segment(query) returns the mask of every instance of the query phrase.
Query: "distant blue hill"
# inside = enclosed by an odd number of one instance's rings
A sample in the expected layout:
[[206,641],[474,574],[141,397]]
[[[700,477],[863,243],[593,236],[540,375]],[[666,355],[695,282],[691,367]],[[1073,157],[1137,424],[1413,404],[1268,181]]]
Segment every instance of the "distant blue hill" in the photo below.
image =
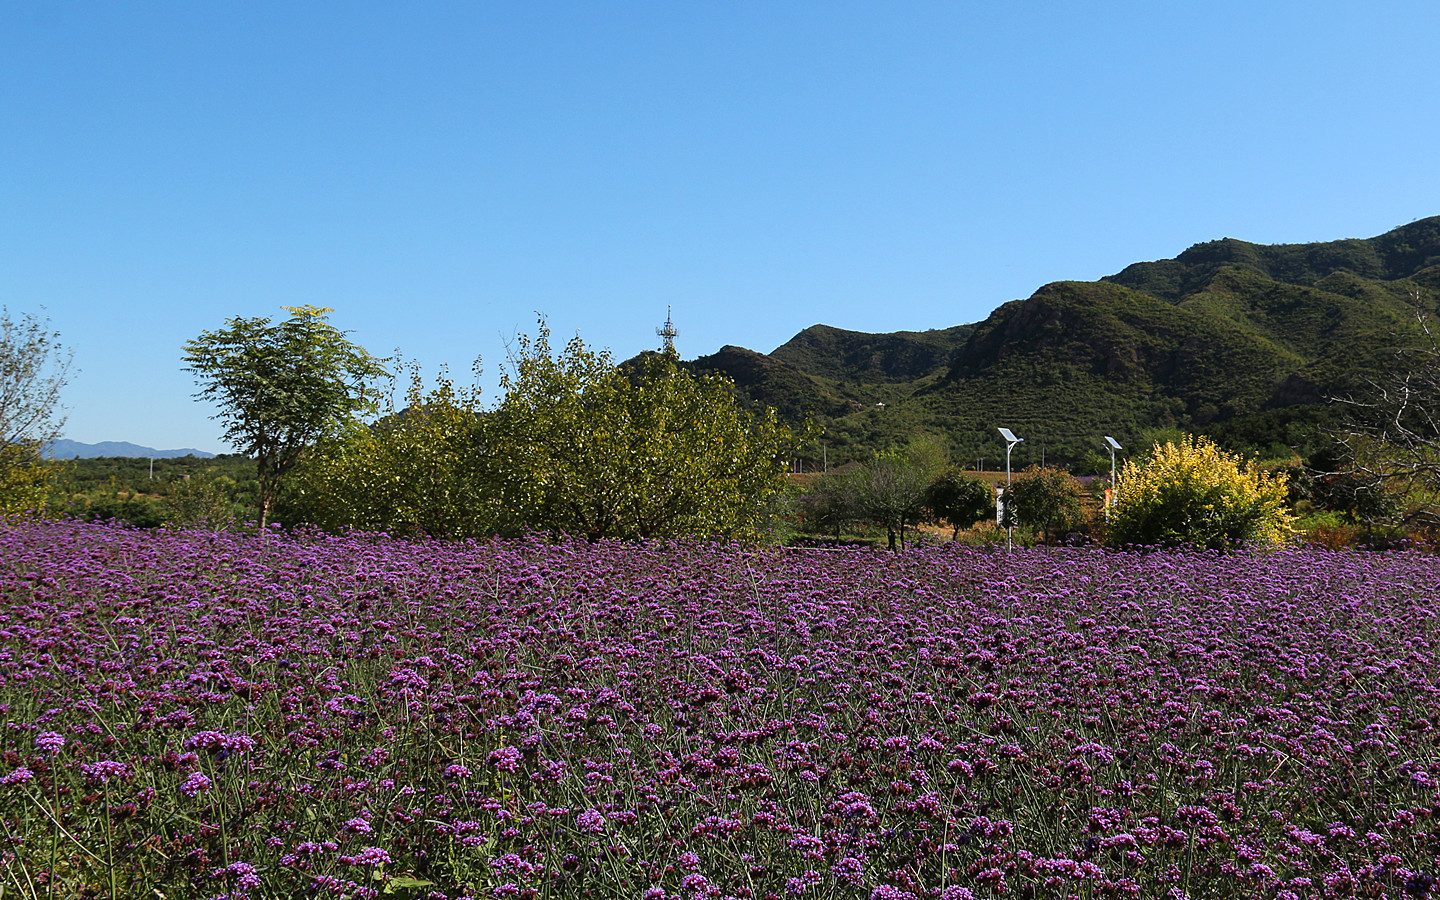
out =
[[216,454],[191,448],[164,450],[159,450],[126,442],[113,442],[109,441],[90,444],[64,439],[57,439],[46,447],[44,454],[47,458],[58,459],[95,458],[99,457],[164,458],[175,458],[189,455],[199,458],[213,458]]

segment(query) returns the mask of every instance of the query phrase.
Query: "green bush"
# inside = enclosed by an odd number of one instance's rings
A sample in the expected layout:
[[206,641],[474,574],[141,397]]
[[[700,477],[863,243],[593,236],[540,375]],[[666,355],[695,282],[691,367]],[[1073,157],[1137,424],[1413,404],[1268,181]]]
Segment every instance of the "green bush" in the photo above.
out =
[[1286,509],[1287,486],[1285,476],[1269,474],[1222,450],[1206,438],[1188,438],[1155,446],[1148,460],[1127,462],[1120,480],[1117,499],[1111,513],[1106,542],[1112,545],[1191,545],[1219,549],[1249,542],[1279,544],[1293,535],[1293,517]]
[[949,523],[953,527],[952,541],[957,540],[960,531],[995,513],[994,490],[985,482],[952,468],[944,472],[929,485],[925,497],[925,504],[933,516]]
[[789,525],[787,465],[798,442],[769,409],[756,416],[737,405],[729,382],[716,376],[695,376],[677,366],[674,354],[648,354],[621,367],[607,353],[590,350],[577,337],[556,354],[542,320],[538,337],[519,336],[511,370],[500,379],[505,397],[491,410],[481,409],[478,390],[457,388],[444,376],[428,393],[413,370],[402,409],[393,397],[386,416],[372,426],[356,423],[318,443],[297,480],[295,507],[305,520],[331,530],[353,528],[452,538],[533,532],[579,535],[591,540],[696,536],[768,541]]
[[1006,492],[1007,511],[1013,512],[1017,525],[1038,530],[1046,542],[1083,526],[1085,521],[1081,501],[1081,484],[1066,471],[1056,468],[1032,466],[1015,478]]
[[91,522],[114,521],[123,522],[137,528],[156,528],[166,523],[166,510],[161,502],[153,498],[131,495],[95,499],[90,501],[86,507],[79,512],[79,517]]
[[400,409],[393,395],[386,403],[387,415],[373,425],[351,423],[346,430],[321,442],[303,468],[294,494],[289,499],[298,518],[331,530],[357,529],[446,538],[478,537],[495,533],[500,515],[485,470],[483,423],[477,389],[458,388],[444,376],[427,392],[417,371],[411,369],[409,386]]

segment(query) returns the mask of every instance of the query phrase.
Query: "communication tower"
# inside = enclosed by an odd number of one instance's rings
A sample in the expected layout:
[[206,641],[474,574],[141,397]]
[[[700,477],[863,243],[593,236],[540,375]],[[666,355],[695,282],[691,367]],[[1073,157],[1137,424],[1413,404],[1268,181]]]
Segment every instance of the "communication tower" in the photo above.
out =
[[663,339],[665,352],[672,353],[675,351],[674,344],[674,340],[679,334],[672,321],[671,308],[667,305],[667,318],[663,326],[656,328],[656,334]]

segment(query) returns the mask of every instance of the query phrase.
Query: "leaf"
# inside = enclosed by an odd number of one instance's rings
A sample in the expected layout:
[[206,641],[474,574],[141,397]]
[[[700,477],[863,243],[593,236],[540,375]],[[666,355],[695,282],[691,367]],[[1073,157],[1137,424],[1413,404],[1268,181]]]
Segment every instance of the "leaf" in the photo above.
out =
[[433,887],[436,883],[408,874],[392,875],[382,890],[382,893],[387,895],[406,890]]

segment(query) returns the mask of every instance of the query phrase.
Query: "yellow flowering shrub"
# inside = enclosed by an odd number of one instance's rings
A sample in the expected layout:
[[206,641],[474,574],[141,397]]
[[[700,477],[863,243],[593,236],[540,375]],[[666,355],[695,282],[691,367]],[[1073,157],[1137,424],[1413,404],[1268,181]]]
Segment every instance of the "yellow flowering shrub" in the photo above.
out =
[[33,442],[20,441],[0,445],[0,517],[33,515],[44,511],[52,485],[62,469],[61,463],[40,458],[38,445]]
[[1243,543],[1280,544],[1293,534],[1293,517],[1286,509],[1287,486],[1285,476],[1270,474],[1253,467],[1203,437],[1155,446],[1149,460],[1126,462],[1112,511],[1106,541],[1112,545],[1189,545],[1220,549]]

